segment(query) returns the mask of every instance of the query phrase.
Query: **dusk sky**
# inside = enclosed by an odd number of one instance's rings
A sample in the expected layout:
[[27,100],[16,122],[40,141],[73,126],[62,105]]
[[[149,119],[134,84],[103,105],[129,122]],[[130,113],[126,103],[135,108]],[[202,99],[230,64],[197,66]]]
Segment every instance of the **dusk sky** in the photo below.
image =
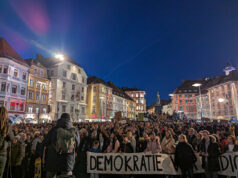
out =
[[37,52],[47,57],[51,56],[56,52],[67,54],[83,66],[88,75],[95,75],[107,81],[111,81],[119,86],[136,87],[147,91],[147,104],[154,102],[156,98],[156,92],[159,91],[162,99],[169,99],[168,94],[173,92],[181,83],[185,79],[195,79],[205,77],[210,77],[223,74],[222,70],[228,60],[234,67],[238,67],[238,0],[201,0],[195,1],[189,0],[82,0],[3,0],[0,3],[0,36],[5,38],[23,58],[34,58]]

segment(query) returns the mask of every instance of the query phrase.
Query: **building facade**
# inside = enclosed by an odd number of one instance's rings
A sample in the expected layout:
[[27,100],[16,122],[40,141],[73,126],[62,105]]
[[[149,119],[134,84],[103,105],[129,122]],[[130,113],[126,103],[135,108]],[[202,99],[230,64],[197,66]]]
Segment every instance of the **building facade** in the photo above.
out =
[[49,90],[50,82],[47,77],[47,68],[42,65],[38,62],[37,62],[33,59],[28,59],[27,62],[30,67],[28,81],[27,103],[25,118],[30,120],[34,120],[40,122],[47,122],[51,121],[51,119],[49,113],[49,107],[48,103],[49,95]]
[[122,90],[136,102],[136,115],[138,116],[139,113],[145,113],[146,111],[146,101],[145,96],[146,92],[142,90],[138,90],[136,87],[132,88],[122,87]]
[[228,73],[226,71],[226,75],[222,76],[218,76],[214,78],[209,79],[209,82],[203,87],[201,96],[199,95],[196,96],[196,100],[197,106],[201,111],[202,118],[203,117],[212,119],[216,119],[231,120],[231,119],[236,120],[238,119],[238,71],[234,70],[233,71]]
[[99,78],[94,76],[88,78],[88,82],[87,99],[87,118],[92,119],[107,119],[105,120],[112,118],[112,107],[113,109],[112,102],[113,99],[112,94],[112,89],[106,82]]
[[196,83],[201,82],[199,79],[199,81],[193,80],[184,80],[182,84],[175,90],[171,96],[172,104],[172,112],[174,112],[178,113],[180,117],[185,117],[191,119],[197,119],[197,113],[196,96],[199,92],[199,89],[195,87],[191,86]]
[[45,58],[37,54],[37,60],[48,69],[48,76],[51,81],[49,95],[50,113],[50,117],[56,119],[60,118],[61,114],[67,112],[65,113],[70,113],[72,119],[75,122],[79,121],[80,119],[83,120],[86,118],[86,105],[87,83],[87,76],[83,68],[72,59],[65,55],[63,60],[52,58]]
[[27,64],[17,53],[9,44],[5,39],[1,38],[0,39],[0,84],[1,88],[0,93],[0,105],[4,105],[7,109],[9,114],[8,113],[9,118],[13,121],[21,122],[23,120],[25,111],[26,103],[27,84],[28,78],[28,73],[29,67]]

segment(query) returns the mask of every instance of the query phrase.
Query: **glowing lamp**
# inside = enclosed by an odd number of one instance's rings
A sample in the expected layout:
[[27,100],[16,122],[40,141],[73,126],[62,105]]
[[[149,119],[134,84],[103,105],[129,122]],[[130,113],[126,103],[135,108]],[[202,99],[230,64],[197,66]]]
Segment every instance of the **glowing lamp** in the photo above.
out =
[[62,54],[55,54],[55,58],[60,60],[61,61],[65,60],[64,59],[64,55]]
[[225,101],[224,98],[220,98],[219,97],[218,102],[220,102],[220,103]]
[[198,87],[202,85],[203,84],[198,83],[196,83],[191,86],[196,87]]

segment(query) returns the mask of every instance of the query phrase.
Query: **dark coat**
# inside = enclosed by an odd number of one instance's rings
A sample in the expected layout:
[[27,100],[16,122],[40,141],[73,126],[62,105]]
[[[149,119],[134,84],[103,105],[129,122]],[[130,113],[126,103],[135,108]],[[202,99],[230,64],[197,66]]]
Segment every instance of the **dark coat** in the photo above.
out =
[[195,135],[190,136],[189,134],[187,137],[188,142],[193,148],[194,150],[196,147],[196,145],[197,139]]
[[133,153],[133,149],[130,142],[126,142],[128,143],[122,143],[120,149],[121,152],[126,153]]
[[197,160],[197,158],[191,145],[185,142],[179,142],[177,146],[176,145],[175,154],[175,161],[176,165],[177,165],[182,169],[187,169],[192,168],[194,164]]
[[[220,170],[219,157],[221,154],[219,144],[215,142],[216,143],[212,143],[211,140],[207,150],[208,155],[207,159],[207,163],[206,161],[206,157],[204,156],[202,156],[202,167],[207,170],[212,172],[213,171],[218,171]],[[202,152],[206,153],[205,142],[205,140],[203,140],[201,146],[201,152]]]
[[[74,166],[75,158],[75,157],[74,153],[61,154],[57,154],[55,149],[57,138],[57,129],[59,128],[63,128],[68,129],[72,127],[72,123],[69,119],[63,118],[62,118],[57,121],[57,125],[49,131],[49,132],[44,139],[42,143],[43,143],[43,146],[46,146],[46,157],[45,155],[46,170],[48,171],[57,172],[55,171],[62,172],[62,171],[65,172],[72,171]],[[80,140],[78,132],[76,132],[75,142],[76,144],[76,150],[79,145]]]

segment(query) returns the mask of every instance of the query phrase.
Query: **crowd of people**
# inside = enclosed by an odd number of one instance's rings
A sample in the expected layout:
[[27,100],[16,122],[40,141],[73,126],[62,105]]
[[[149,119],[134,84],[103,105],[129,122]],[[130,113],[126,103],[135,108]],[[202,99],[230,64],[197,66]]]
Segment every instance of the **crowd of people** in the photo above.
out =
[[[124,123],[117,122],[91,123],[81,122],[83,123],[72,123],[69,114],[65,113],[56,122],[44,124],[24,124],[12,125],[7,115],[7,111],[4,107],[0,107],[0,177],[13,178],[31,178],[36,177],[36,171],[35,164],[36,160],[41,160],[41,171],[40,175],[42,178],[65,177],[90,178],[107,177],[145,177],[142,175],[111,175],[87,174],[87,152],[104,153],[154,153],[175,154],[175,164],[181,167],[182,177],[194,177],[215,178],[219,176],[218,172],[220,168],[218,157],[223,153],[238,151],[238,146],[236,142],[236,137],[238,134],[238,125],[227,122],[221,123],[213,122],[199,123],[192,121],[185,122],[171,121],[167,122],[163,121],[152,121],[144,122],[128,121]],[[193,166],[197,160],[196,152],[202,156],[202,166],[205,170],[205,174],[194,175],[193,170]],[[164,177],[167,175],[153,175],[156,177]]]

